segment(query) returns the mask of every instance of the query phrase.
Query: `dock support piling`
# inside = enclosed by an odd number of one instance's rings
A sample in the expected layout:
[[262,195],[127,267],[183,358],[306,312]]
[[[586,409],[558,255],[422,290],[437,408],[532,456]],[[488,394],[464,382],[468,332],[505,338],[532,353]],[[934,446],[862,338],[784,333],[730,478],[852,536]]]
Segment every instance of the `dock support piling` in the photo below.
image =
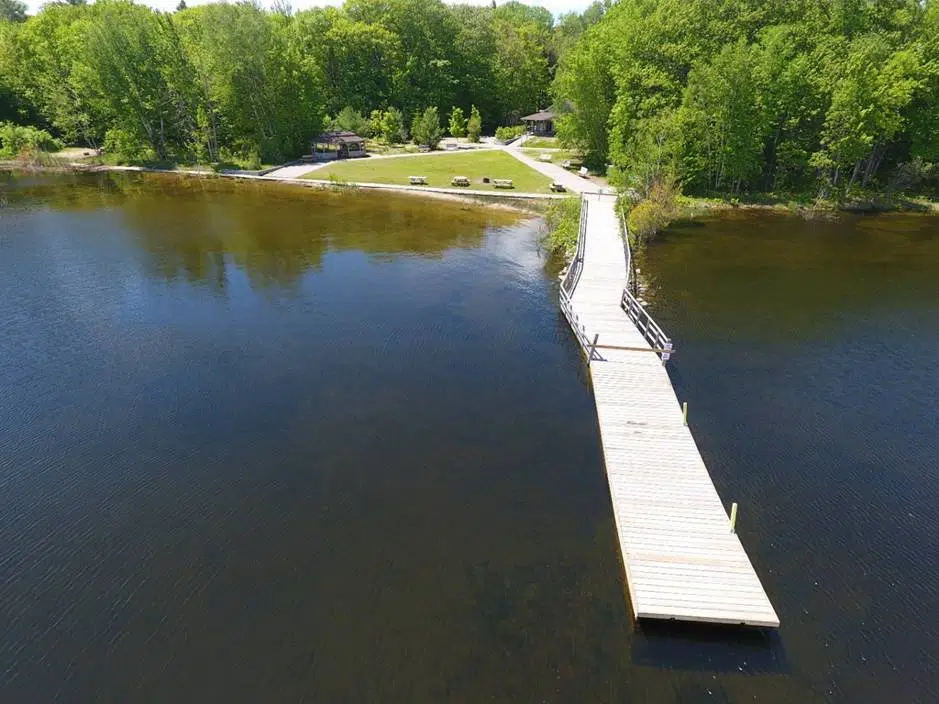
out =
[[683,406],[683,423],[686,427],[688,424],[688,403],[684,401]]
[[735,502],[733,502],[731,508],[730,525],[730,529],[731,533],[735,533],[735,527],[737,515],[738,508],[738,504]]

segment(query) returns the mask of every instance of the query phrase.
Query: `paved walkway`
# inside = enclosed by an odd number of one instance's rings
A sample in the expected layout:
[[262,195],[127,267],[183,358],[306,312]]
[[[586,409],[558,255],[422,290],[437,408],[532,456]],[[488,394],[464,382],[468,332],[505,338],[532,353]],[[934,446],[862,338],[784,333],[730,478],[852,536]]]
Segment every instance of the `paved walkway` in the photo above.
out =
[[552,180],[562,184],[570,192],[579,194],[584,193],[597,192],[601,189],[597,184],[573,174],[557,165],[536,160],[523,153],[517,143],[503,147],[503,151],[535,170],[546,176]]
[[325,162],[293,164],[269,172],[264,176],[280,179],[292,179],[299,178],[308,173],[315,171],[335,162],[330,161]]

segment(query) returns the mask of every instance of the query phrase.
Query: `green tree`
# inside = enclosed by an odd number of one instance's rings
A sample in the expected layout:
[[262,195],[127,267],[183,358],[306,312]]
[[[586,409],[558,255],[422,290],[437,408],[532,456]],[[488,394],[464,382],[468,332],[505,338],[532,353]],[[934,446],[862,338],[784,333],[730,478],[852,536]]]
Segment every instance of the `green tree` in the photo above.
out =
[[340,131],[349,131],[363,137],[371,136],[372,130],[370,121],[350,106],[346,106],[330,121],[330,129]]
[[4,20],[14,22],[24,22],[26,18],[27,5],[19,0],[0,0],[0,21]]
[[449,131],[451,135],[456,138],[464,137],[466,134],[467,121],[464,115],[462,108],[458,107],[453,107],[449,119]]
[[480,113],[474,104],[471,108],[470,116],[467,122],[466,133],[470,142],[479,142],[482,129],[482,122]]
[[412,139],[415,144],[436,148],[439,143],[443,133],[440,124],[440,120],[438,111],[435,105],[427,108],[421,113],[415,115],[412,125],[411,132]]
[[391,107],[382,114],[381,126],[380,130],[383,141],[388,144],[400,143],[405,141],[407,137],[405,128],[404,117],[400,110],[394,107]]
[[753,73],[754,51],[743,40],[722,49],[710,63],[695,67],[689,75],[678,116],[684,147],[682,151],[685,177],[704,188],[716,190],[725,189],[736,191],[760,172],[763,154],[764,136],[767,131],[765,115],[761,106]]

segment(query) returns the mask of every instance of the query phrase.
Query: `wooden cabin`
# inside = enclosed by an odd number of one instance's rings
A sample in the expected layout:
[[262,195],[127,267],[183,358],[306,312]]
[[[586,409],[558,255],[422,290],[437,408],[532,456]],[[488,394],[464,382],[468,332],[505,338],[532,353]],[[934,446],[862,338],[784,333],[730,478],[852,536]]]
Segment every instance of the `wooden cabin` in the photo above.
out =
[[526,129],[530,134],[540,136],[554,136],[554,122],[555,116],[552,110],[543,110],[521,118],[526,127]]
[[362,157],[367,156],[365,145],[365,139],[350,131],[330,131],[317,136],[311,143],[312,155],[315,160],[340,159]]

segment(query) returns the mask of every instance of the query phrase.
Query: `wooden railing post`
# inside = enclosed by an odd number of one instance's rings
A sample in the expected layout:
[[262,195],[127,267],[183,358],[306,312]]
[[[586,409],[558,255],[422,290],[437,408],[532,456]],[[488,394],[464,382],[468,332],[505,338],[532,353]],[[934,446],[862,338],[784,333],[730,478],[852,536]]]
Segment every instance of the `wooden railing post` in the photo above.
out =
[[599,333],[596,333],[594,337],[593,341],[589,347],[587,356],[588,364],[593,360],[593,356],[596,349],[598,343]]

